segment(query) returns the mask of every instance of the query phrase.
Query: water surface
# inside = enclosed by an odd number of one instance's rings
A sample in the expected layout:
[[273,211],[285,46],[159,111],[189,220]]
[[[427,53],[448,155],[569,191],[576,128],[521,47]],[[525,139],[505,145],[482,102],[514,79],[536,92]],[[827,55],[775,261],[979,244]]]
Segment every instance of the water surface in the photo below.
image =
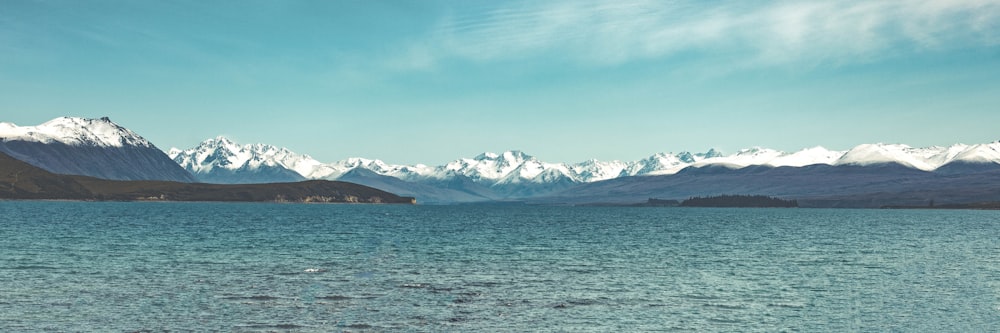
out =
[[331,331],[692,331],[999,331],[1000,323],[1000,212],[991,211],[532,207],[156,203],[0,202],[0,331],[82,331],[189,330],[326,332]]

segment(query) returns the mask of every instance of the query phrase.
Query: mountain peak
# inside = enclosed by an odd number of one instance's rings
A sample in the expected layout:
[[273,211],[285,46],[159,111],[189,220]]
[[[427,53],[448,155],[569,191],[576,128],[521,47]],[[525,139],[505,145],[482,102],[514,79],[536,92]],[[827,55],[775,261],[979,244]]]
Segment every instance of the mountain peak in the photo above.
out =
[[[839,165],[857,165],[861,166],[890,163],[895,163],[903,165],[907,167],[928,171],[937,168],[926,159],[927,156],[918,156],[923,154],[915,154],[920,149],[914,149],[907,145],[899,144],[873,143],[875,144],[862,144],[853,148],[848,151],[835,162]],[[924,150],[930,151],[935,148],[924,148]]]
[[[1000,141],[991,144],[942,147],[912,148],[902,144],[875,143],[858,145],[849,151],[834,151],[820,146],[787,152],[756,146],[739,150],[727,156],[714,147],[703,153],[658,153],[643,159],[634,161],[604,161],[593,159],[574,164],[542,162],[520,150],[509,150],[498,153],[484,152],[473,158],[461,158],[441,166],[411,165],[392,165],[376,159],[354,157],[332,163],[321,163],[305,155],[294,154],[286,149],[260,144],[242,146],[233,143],[235,153],[215,155],[216,160],[230,160],[213,166],[213,158],[174,159],[194,173],[231,170],[242,172],[244,166],[251,171],[258,165],[286,167],[309,179],[336,179],[352,169],[359,168],[406,181],[420,182],[424,181],[437,182],[460,178],[483,185],[540,183],[568,181],[578,183],[592,182],[628,176],[661,175],[674,174],[685,168],[716,165],[731,168],[741,168],[749,166],[800,167],[819,164],[838,165],[896,163],[912,168],[929,171],[953,161],[990,161],[1000,164]],[[220,136],[207,142],[232,142],[227,138]],[[172,158],[181,155],[178,150],[171,150]]]
[[225,136],[220,135],[213,138],[208,139],[200,143],[200,145],[210,147],[236,146],[237,144]]
[[503,157],[520,156],[525,156],[525,154],[519,150],[509,150],[499,153],[489,152],[485,152],[481,153],[473,158],[475,160],[495,160]]
[[482,162],[485,161],[498,161],[515,162],[529,160],[533,159],[534,157],[523,152],[519,150],[509,150],[498,154],[491,152],[485,152],[480,154],[473,158],[473,160]]
[[532,160],[534,157],[523,152],[519,150],[511,150],[503,153],[502,156],[505,160],[516,161]]
[[483,152],[472,159],[479,161],[490,160],[494,160],[498,158],[499,156],[498,154],[490,152]]
[[705,158],[723,157],[724,155],[719,151],[714,148],[710,148],[706,153],[700,154],[696,154],[699,156]]
[[187,182],[194,181],[193,176],[172,162],[170,158],[148,141],[137,134],[113,122],[107,117],[97,118],[59,117],[35,126],[19,126],[9,123],[0,123],[0,151],[54,173],[78,175],[117,180],[166,180]]
[[113,122],[107,116],[98,119],[74,117],[59,117],[36,126],[20,126],[10,123],[0,123],[0,139],[48,143],[56,142],[74,146],[121,147],[126,146],[153,147],[152,143],[133,132]]
[[270,177],[274,175],[264,175],[272,178],[259,178],[268,181],[278,180],[283,181],[294,181],[298,179],[302,179],[302,175],[313,172],[320,163],[307,155],[296,154],[284,148],[263,144],[253,144],[241,145],[221,135],[201,142],[197,147],[185,150],[171,149],[168,155],[177,163],[203,180],[213,180],[204,176],[218,170],[231,174],[237,170],[246,170],[259,173],[268,172],[278,167],[292,171],[278,178]]

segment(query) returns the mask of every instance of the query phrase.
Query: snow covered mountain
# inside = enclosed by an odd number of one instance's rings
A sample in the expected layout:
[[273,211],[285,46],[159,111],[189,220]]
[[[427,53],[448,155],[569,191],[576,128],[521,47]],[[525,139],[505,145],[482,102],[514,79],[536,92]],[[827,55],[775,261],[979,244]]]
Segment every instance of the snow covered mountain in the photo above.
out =
[[[834,151],[819,146],[789,153],[760,147],[747,148],[727,156],[713,149],[703,153],[660,153],[635,161],[608,161],[590,160],[573,164],[544,162],[523,152],[514,150],[497,153],[486,152],[471,158],[461,158],[440,166],[390,164],[377,159],[351,158],[331,163],[322,163],[306,155],[297,154],[282,148],[259,144],[241,146],[221,136],[204,142],[197,147],[183,151],[172,148],[169,156],[204,181],[219,182],[293,181],[299,177],[307,179],[350,180],[372,186],[390,186],[405,195],[421,196],[424,192],[443,202],[512,199],[541,196],[579,185],[625,177],[674,175],[686,168],[721,167],[732,170],[755,166],[799,168],[814,165],[839,166],[865,166],[896,164],[916,170],[931,171],[953,163],[977,165],[1000,165],[1000,142],[976,145],[956,145],[949,147],[914,148],[898,144],[864,144],[847,151]],[[402,182],[394,181],[384,177],[391,177]]]
[[93,119],[70,117],[60,117],[36,126],[19,126],[12,123],[0,122],[0,151],[20,160],[54,173],[63,174],[82,175],[114,180],[164,180],[190,182],[196,180],[150,142],[132,131],[118,125],[107,118]]
[[59,143],[73,146],[116,147],[131,146],[148,148],[153,147],[153,144],[132,131],[113,123],[109,118],[92,119],[72,117],[60,117],[36,126],[19,126],[12,123],[0,122],[0,138],[6,141],[16,141],[35,142],[48,144],[53,143]]
[[956,162],[989,164],[994,163],[1000,163],[1000,141],[986,144],[979,144],[968,146],[961,151],[951,156],[951,161],[942,165],[945,165]]
[[958,144],[948,147],[936,147],[915,148],[901,144],[865,144],[857,146],[844,154],[836,161],[834,165],[858,165],[862,166],[886,163],[897,163],[908,167],[925,171],[933,171],[941,167],[954,162],[975,163],[1000,163],[1000,141],[988,144],[971,145]]
[[914,169],[925,171],[933,171],[952,163],[971,163],[1000,164],[1000,141],[991,143],[973,145],[957,144],[947,147],[933,147],[915,148],[902,144],[863,144],[846,151],[832,151],[822,147],[807,148],[793,153],[789,153],[758,147],[742,150],[732,155],[707,158],[688,165],[697,167],[711,165],[723,165],[739,168],[750,166],[793,167],[800,167],[819,164],[836,166],[845,165],[866,166],[893,163]]
[[899,144],[862,144],[848,151],[833,151],[819,146],[790,153],[759,147],[744,149],[730,155],[724,155],[713,149],[705,153],[658,153],[644,159],[629,162],[589,160],[574,164],[543,162],[521,151],[508,151],[500,153],[486,152],[472,158],[462,158],[440,166],[389,164],[377,159],[353,158],[326,164],[321,163],[310,157],[293,153],[285,149],[260,144],[239,146],[224,137],[207,140],[198,147],[184,151],[173,149],[169,155],[194,173],[202,173],[222,167],[232,170],[243,168],[253,169],[260,165],[282,166],[308,179],[335,179],[356,168],[366,169],[381,175],[395,177],[406,181],[444,180],[459,176],[467,177],[473,181],[491,186],[501,184],[547,183],[566,180],[577,183],[587,183],[629,176],[662,175],[673,174],[687,167],[724,166],[735,169],[751,166],[800,167],[819,164],[830,165],[870,165],[886,163],[896,163],[908,167],[926,171],[932,171],[947,164],[958,161],[973,163],[1000,163],[1000,142],[975,145],[958,144],[950,147],[913,148]]
[[201,142],[197,147],[185,150],[172,149],[167,153],[175,162],[194,175],[200,182],[213,183],[259,183],[292,182],[301,181],[307,179],[301,174],[309,174],[322,164],[308,156],[294,153],[284,148],[261,144],[239,145],[224,137],[219,137]]
[[[569,193],[585,185],[633,179],[621,184],[640,184],[654,178],[675,175],[679,177],[731,177],[730,183],[712,185],[717,191],[722,184],[733,190],[753,188],[735,175],[767,172],[775,177],[803,173],[813,177],[822,174],[863,174],[866,179],[888,179],[885,175],[932,175],[947,177],[1000,173],[1000,141],[982,144],[916,148],[900,144],[863,144],[846,151],[835,151],[816,146],[791,153],[760,147],[744,149],[728,155],[713,150],[703,153],[658,153],[637,161],[611,161],[589,160],[573,164],[545,162],[521,151],[487,152],[471,158],[461,158],[439,166],[390,164],[377,159],[351,158],[331,163],[324,163],[284,148],[261,144],[240,145],[224,137],[211,138],[188,150],[171,149],[168,155],[137,134],[106,119],[61,117],[37,126],[22,126],[0,122],[0,152],[55,173],[84,175],[115,180],[166,180],[190,182],[235,183],[291,182],[309,179],[345,180],[376,187],[388,187],[399,194],[415,196],[426,202],[459,202],[526,199]],[[617,188],[612,191],[597,190],[596,195],[624,192]],[[688,184],[685,179],[676,178],[673,186]],[[689,184],[707,190],[706,184]],[[766,178],[752,181],[766,185]]]

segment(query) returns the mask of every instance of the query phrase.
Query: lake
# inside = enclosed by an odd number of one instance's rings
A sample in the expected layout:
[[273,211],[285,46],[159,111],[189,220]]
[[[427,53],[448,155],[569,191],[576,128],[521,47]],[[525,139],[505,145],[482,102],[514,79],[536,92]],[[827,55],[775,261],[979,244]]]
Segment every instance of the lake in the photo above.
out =
[[368,331],[516,331],[652,331],[685,332],[726,331],[956,331],[1000,331],[1000,211],[916,210],[751,209],[494,206],[435,206],[201,203],[42,202],[0,201],[0,331],[289,331],[293,332]]

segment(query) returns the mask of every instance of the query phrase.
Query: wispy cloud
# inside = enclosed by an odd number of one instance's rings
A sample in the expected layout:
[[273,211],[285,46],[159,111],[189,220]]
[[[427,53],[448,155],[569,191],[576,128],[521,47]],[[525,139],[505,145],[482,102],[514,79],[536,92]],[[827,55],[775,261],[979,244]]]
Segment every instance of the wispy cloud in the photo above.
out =
[[425,68],[446,59],[463,59],[476,62],[489,62],[528,59],[539,56],[558,57],[581,64],[595,66],[615,65],[637,60],[665,58],[689,53],[699,57],[737,59],[747,66],[763,66],[793,63],[849,63],[871,61],[907,53],[1000,44],[1000,0],[941,0],[919,1],[897,0],[867,1],[782,1],[720,4],[701,1],[573,1],[529,1],[516,3],[502,2],[502,7],[478,8],[461,11],[442,19],[438,27],[424,39],[416,42],[398,63],[411,63],[418,68]]

